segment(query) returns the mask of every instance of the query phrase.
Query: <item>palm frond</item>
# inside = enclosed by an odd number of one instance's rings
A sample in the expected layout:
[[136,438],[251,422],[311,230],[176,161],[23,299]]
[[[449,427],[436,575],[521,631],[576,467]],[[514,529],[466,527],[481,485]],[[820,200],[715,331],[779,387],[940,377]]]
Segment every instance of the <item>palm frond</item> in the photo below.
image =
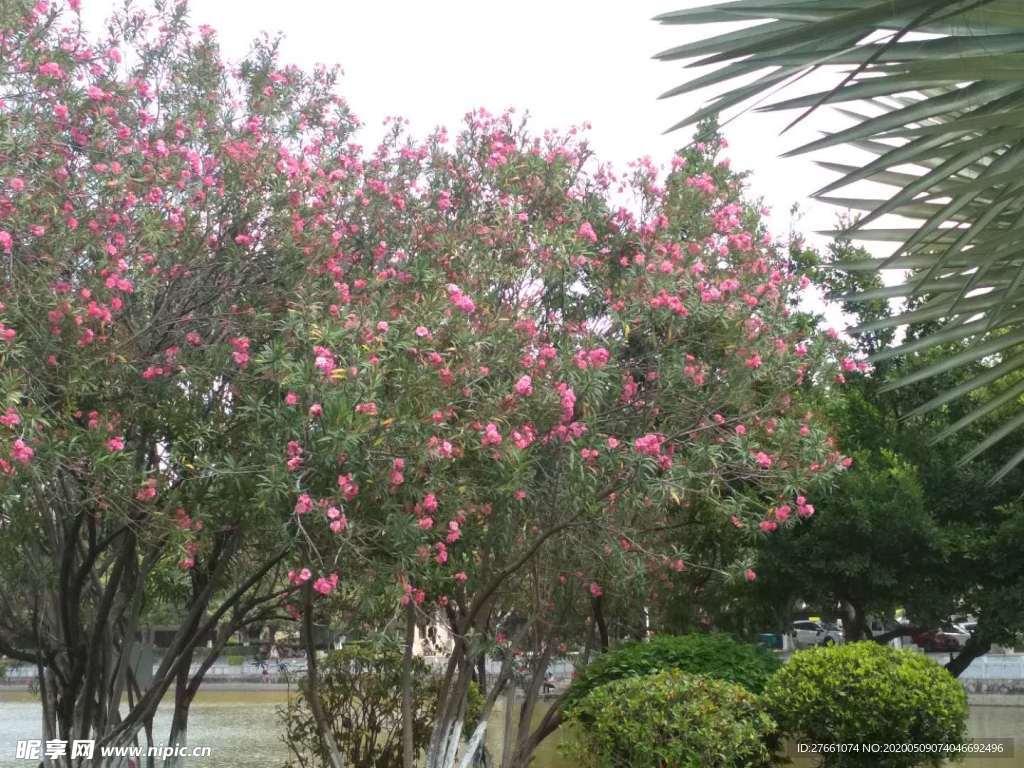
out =
[[[836,265],[851,270],[902,270],[904,282],[842,297],[847,302],[900,298],[912,299],[908,309],[853,330],[868,331],[926,322],[933,330],[905,344],[879,352],[878,359],[916,354],[947,343],[953,350],[944,359],[887,384],[897,388],[970,365],[966,380],[914,409],[913,416],[940,408],[959,398],[972,398],[974,406],[938,434],[943,440],[987,415],[1008,413],[1003,422],[964,456],[967,462],[1024,426],[1024,384],[1015,383],[1024,369],[1024,4],[1017,0],[733,0],[662,14],[654,20],[667,25],[741,23],[745,26],[664,51],[656,59],[687,62],[687,67],[720,66],[663,94],[666,99],[710,86],[718,90],[704,106],[669,129],[683,128],[721,110],[755,105],[760,111],[802,109],[796,123],[826,106],[839,110],[852,124],[797,148],[791,155],[847,145],[871,153],[875,158],[860,167],[831,161],[819,164],[839,177],[814,194],[819,200],[863,212],[848,231],[832,233],[867,241],[898,244],[890,257]],[[836,83],[827,90],[778,98],[777,93],[809,72],[832,72]],[[831,194],[860,180],[892,188],[890,197],[866,198]],[[920,223],[912,228],[880,227],[880,218],[894,214]],[[1024,452],[1008,458],[994,478],[999,479],[1024,460]]]

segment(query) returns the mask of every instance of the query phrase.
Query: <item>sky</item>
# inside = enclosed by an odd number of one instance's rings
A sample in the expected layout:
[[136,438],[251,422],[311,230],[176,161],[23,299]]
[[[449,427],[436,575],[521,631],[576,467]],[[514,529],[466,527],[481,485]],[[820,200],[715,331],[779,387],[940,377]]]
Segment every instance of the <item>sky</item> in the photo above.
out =
[[[381,133],[385,116],[407,117],[414,132],[424,135],[438,125],[455,126],[466,112],[480,106],[497,113],[510,106],[529,113],[535,130],[591,123],[590,142],[600,158],[620,168],[645,154],[659,164],[667,164],[673,152],[691,139],[687,129],[664,135],[664,130],[700,106],[707,92],[659,101],[658,95],[694,75],[679,64],[654,61],[651,57],[659,51],[725,30],[722,24],[687,27],[658,25],[650,19],[659,13],[707,4],[707,0],[523,0],[499,3],[483,0],[371,0],[190,0],[192,21],[216,28],[227,60],[243,58],[252,40],[264,32],[281,33],[283,61],[308,68],[318,63],[342,65],[341,93],[365,125],[360,140],[370,146]],[[823,114],[783,136],[779,135],[792,115],[748,111],[725,127],[732,167],[751,171],[750,189],[770,206],[772,233],[783,238],[794,224],[789,210],[797,202],[804,212],[796,228],[806,234],[833,227],[837,210],[806,198],[832,177],[805,157],[782,159],[778,155],[818,136],[817,128],[837,126],[837,118]],[[82,16],[88,28],[97,31],[121,0],[82,0]]]

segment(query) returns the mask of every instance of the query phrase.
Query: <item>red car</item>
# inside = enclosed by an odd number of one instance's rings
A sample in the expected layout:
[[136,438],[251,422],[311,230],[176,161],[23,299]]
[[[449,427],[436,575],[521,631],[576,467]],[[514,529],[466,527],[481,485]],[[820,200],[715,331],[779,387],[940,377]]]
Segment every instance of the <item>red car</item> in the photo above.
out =
[[931,630],[914,635],[912,639],[914,643],[928,652],[948,652],[961,650],[962,644],[960,634],[951,629],[942,628],[942,629]]

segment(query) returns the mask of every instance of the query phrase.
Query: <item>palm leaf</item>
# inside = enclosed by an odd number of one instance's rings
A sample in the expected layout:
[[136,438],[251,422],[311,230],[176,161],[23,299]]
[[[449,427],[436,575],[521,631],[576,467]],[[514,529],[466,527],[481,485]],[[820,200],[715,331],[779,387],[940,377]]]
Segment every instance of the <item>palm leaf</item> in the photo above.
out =
[[[813,116],[824,106],[837,110],[851,123],[795,149],[789,155],[849,145],[875,156],[860,166],[828,161],[819,164],[838,176],[814,195],[822,201],[864,213],[849,230],[830,234],[898,245],[891,257],[836,264],[846,270],[901,270],[902,282],[841,297],[848,302],[914,298],[911,307],[853,330],[864,332],[926,322],[932,330],[909,342],[877,353],[878,359],[929,353],[933,363],[886,385],[893,389],[957,370],[970,370],[961,383],[914,409],[912,416],[943,408],[960,397],[975,401],[968,414],[950,423],[938,436],[944,439],[985,417],[1003,420],[964,457],[966,461],[996,447],[1024,423],[1024,261],[1024,4],[1017,0],[731,0],[663,14],[655,20],[670,25],[740,23],[742,27],[664,51],[658,58],[717,68],[666,92],[665,99],[705,87],[716,91],[706,105],[671,128],[677,129],[724,109],[742,108],[765,99],[759,110],[802,110],[796,122]],[[811,72],[833,72],[834,84],[825,91],[776,95],[777,90]],[[836,192],[858,181],[869,181],[893,190],[887,198],[853,197]],[[919,223],[911,227],[879,227],[881,217],[894,214]],[[1000,478],[1024,460],[1024,451],[1010,458],[995,475]],[[935,350],[951,349],[935,363]]]

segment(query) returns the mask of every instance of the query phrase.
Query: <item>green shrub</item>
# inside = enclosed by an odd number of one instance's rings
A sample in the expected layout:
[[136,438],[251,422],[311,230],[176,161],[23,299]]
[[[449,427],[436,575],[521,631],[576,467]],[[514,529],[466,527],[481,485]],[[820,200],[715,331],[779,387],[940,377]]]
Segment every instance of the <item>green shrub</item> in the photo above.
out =
[[668,669],[678,669],[689,673],[736,683],[755,693],[760,693],[780,664],[776,657],[762,647],[736,641],[724,634],[689,634],[678,636],[657,636],[646,642],[631,642],[600,656],[581,672],[571,686],[568,699],[569,703],[581,699],[597,687],[619,679],[648,674]]
[[[348,644],[341,650],[330,653],[320,664],[319,690],[324,710],[331,724],[333,734],[349,768],[393,768],[402,764],[401,747],[401,683],[402,653],[399,646],[378,644]],[[314,719],[300,687],[300,694],[278,712],[284,728],[284,739],[292,755],[287,765],[291,767],[316,768],[329,764],[322,750]],[[424,749],[429,741],[434,709],[438,696],[439,680],[420,657],[414,657],[412,678],[414,745],[418,751]],[[468,730],[474,727],[483,707],[483,698],[475,684],[469,690],[466,720]]]
[[226,664],[233,666],[241,666],[244,662],[244,657],[239,655],[230,655],[226,657]]
[[567,716],[577,726],[562,750],[587,768],[757,768],[772,765],[772,750],[768,747],[776,727],[756,695],[736,684],[688,674],[676,669],[668,669],[651,675],[633,676],[597,687],[568,709]]
[[[779,725],[782,733],[799,741],[820,744],[958,744],[965,738],[967,711],[966,695],[961,685],[948,672],[923,654],[868,642],[816,648],[796,653],[772,678],[763,695],[767,708]],[[853,768],[861,765],[883,768],[942,764],[941,756],[915,753],[874,754],[865,751],[822,755],[823,765],[832,768]]]

